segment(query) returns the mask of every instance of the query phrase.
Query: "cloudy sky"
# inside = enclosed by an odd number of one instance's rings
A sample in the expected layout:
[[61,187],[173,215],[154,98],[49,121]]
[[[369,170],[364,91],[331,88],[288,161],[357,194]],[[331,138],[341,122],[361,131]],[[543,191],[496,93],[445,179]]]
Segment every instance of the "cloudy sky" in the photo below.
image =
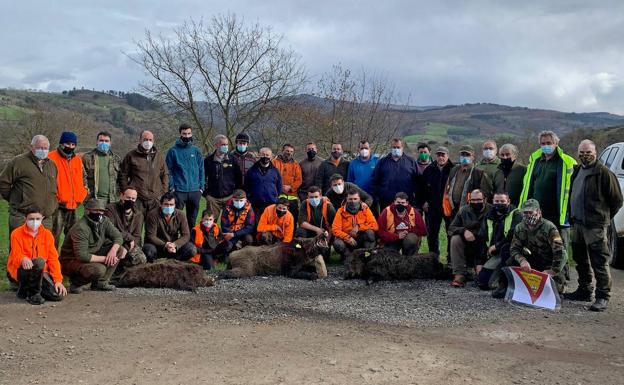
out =
[[334,64],[385,74],[403,95],[409,95],[412,105],[437,105],[485,102],[573,111],[607,111],[624,115],[624,1],[531,0],[519,1],[338,1],[317,0],[313,1],[247,1],[167,0],[48,1],[22,0],[5,2],[0,13],[0,34],[2,38],[0,61],[0,87],[29,88],[53,91],[82,87],[100,90],[136,90],[144,75],[141,69],[123,54],[134,50],[134,41],[143,39],[145,29],[165,34],[188,18],[210,18],[213,14],[233,12],[249,21],[272,26],[275,31],[284,35],[284,43],[299,54],[313,83]]

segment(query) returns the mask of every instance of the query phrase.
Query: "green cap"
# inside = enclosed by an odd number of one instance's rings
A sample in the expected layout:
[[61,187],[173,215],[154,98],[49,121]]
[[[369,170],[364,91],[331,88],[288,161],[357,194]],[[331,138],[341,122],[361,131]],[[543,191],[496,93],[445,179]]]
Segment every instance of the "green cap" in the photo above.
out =
[[86,202],[84,206],[86,210],[104,210],[106,209],[106,205],[104,201],[92,198]]
[[529,199],[523,203],[521,209],[521,211],[535,211],[540,210],[540,206],[538,201],[534,199]]

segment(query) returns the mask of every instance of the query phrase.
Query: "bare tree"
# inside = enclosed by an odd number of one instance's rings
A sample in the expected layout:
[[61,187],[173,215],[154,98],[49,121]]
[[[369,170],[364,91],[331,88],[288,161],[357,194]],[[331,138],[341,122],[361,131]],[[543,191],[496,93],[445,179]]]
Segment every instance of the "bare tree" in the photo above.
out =
[[173,30],[173,37],[161,36],[155,37],[147,30],[144,41],[136,42],[138,55],[130,57],[145,69],[152,79],[140,85],[145,93],[168,106],[187,113],[199,132],[199,138],[206,149],[212,150],[212,137],[222,129],[230,139],[237,133],[247,131],[268,109],[275,108],[284,97],[297,94],[306,79],[305,72],[293,50],[281,48],[282,37],[274,34],[270,28],[257,24],[248,25],[234,14],[213,16],[209,22],[190,20]]

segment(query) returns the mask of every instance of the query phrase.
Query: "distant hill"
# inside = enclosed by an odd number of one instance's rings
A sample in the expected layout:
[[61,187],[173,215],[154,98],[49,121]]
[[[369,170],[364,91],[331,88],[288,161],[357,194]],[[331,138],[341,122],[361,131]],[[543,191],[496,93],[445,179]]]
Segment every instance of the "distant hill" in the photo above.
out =
[[[580,113],[568,113],[550,110],[516,107],[487,103],[441,106],[392,106],[391,111],[401,117],[400,134],[410,142],[429,141],[454,143],[469,140],[481,140],[486,137],[523,137],[541,130],[550,129],[564,135],[578,129],[590,130],[624,125],[624,117],[604,112]],[[135,136],[141,129],[150,129],[165,133],[167,146],[176,137],[175,128],[182,117],[176,116],[174,112],[161,109],[156,102],[139,94],[113,91],[71,90],[60,93],[51,93],[2,89],[0,93],[0,125],[17,121],[24,116],[41,110],[70,112],[84,117],[91,122],[91,131],[97,129],[107,129],[133,140],[122,143],[127,147],[133,146]],[[330,106],[330,102],[313,95],[303,94],[283,100],[287,103],[295,103],[322,108]],[[210,105],[200,101],[198,110],[207,116]],[[224,121],[217,115],[213,120],[217,126]]]

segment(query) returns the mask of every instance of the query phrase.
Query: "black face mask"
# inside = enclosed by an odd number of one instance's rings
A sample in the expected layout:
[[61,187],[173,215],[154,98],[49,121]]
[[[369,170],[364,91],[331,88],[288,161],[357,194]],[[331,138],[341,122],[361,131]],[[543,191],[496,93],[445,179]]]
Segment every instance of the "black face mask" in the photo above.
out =
[[502,204],[498,203],[493,205],[494,207],[495,212],[500,216],[505,215],[509,212],[509,205],[507,204]]
[[402,213],[406,211],[407,209],[408,208],[404,205],[400,204],[395,204],[395,208],[398,213]]
[[276,212],[277,216],[281,218],[282,217],[287,213],[287,210],[276,210]]
[[504,170],[508,170],[513,166],[514,162],[511,158],[504,158],[506,159],[501,159],[501,168]]
[[124,201],[123,202],[123,206],[122,204],[123,209],[127,211],[128,210],[134,210],[135,206],[135,202],[130,200],[126,200]]
[[475,212],[479,213],[483,210],[484,206],[484,203],[480,202],[482,203],[470,203],[470,205]]
[[308,160],[312,160],[316,157],[317,153],[317,152],[313,150],[309,150],[308,152],[307,150],[307,156]]
[[348,202],[346,206],[346,211],[350,213],[351,214],[355,214],[360,210],[360,206],[361,206],[360,202]]
[[88,218],[97,223],[100,223],[104,214],[100,213],[91,212],[87,214]]
[[181,137],[182,142],[187,143],[191,142],[193,141],[192,137]]
[[261,164],[265,167],[269,165],[271,160],[269,157],[261,157],[260,160]]
[[65,148],[63,145],[62,150],[65,154],[70,155],[74,153],[74,148],[66,147]]

